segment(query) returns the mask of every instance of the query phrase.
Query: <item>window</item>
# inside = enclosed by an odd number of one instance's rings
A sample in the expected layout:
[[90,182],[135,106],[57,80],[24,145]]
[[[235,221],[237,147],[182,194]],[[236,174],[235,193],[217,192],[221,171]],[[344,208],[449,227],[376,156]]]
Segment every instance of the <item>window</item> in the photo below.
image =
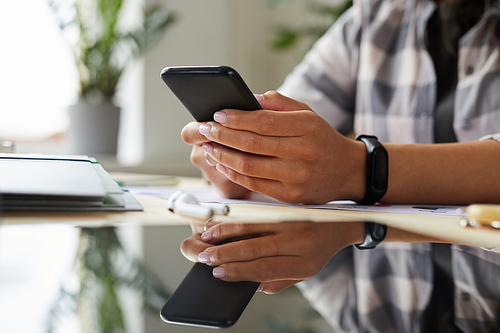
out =
[[76,101],[78,88],[77,73],[70,47],[63,38],[56,23],[46,0],[0,1],[0,139],[26,139],[30,140],[46,138],[58,133],[66,131],[68,124],[67,106]]

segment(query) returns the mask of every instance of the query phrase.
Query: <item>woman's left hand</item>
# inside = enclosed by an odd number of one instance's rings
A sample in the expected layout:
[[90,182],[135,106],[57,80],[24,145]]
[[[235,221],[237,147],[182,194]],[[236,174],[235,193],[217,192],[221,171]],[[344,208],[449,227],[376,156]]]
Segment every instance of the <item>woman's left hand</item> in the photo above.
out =
[[[202,262],[214,267],[213,275],[225,281],[251,281],[262,282],[260,290],[267,293],[273,293],[313,276],[319,272],[335,253],[349,245],[362,242],[364,234],[364,223],[350,222],[334,222],[330,223],[322,222],[288,222],[267,224],[257,223],[239,224],[228,222],[215,225],[201,234],[194,230],[193,236],[183,242],[181,248],[182,253],[190,260]],[[229,239],[242,239],[219,245],[213,245]]]

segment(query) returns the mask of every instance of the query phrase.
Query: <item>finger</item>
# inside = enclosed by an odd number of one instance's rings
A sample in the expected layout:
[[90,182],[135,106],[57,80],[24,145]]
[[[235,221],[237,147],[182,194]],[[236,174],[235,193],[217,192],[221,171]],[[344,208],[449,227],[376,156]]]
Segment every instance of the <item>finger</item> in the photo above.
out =
[[263,109],[279,111],[285,111],[304,110],[309,108],[306,104],[293,99],[287,97],[275,91],[269,91],[264,94],[260,96],[263,97],[258,101]]
[[206,242],[215,243],[220,243],[229,239],[236,239],[251,238],[251,236],[270,235],[279,233],[286,229],[285,223],[241,223],[223,222],[211,227],[201,235]]
[[304,280],[281,280],[283,281],[267,282],[262,283],[259,287],[258,291],[261,292],[272,295],[273,294],[275,294],[280,291],[298,283]]
[[[227,177],[225,177],[218,172],[215,167],[208,164],[205,153],[200,145],[194,145],[192,149],[190,158],[193,165],[201,170],[204,174],[206,179],[212,183],[217,184],[221,182],[227,181]],[[213,161],[212,157],[210,161],[216,162],[218,161]]]
[[301,254],[295,249],[289,249],[285,242],[280,244],[275,240],[275,236],[269,234],[269,236],[253,238],[244,240],[231,242],[226,244],[205,248],[203,255],[199,256],[201,262],[206,263],[212,266],[218,266],[225,263],[238,262],[246,262],[266,257],[286,255],[291,256]]
[[184,126],[184,127],[181,132],[181,136],[184,142],[191,145],[198,145],[208,141],[206,137],[207,136],[202,135],[199,130],[200,126],[202,123],[195,122],[191,122]]
[[205,158],[205,154],[200,145],[194,145],[191,154],[191,163],[202,171],[206,179],[211,183],[212,183],[218,192],[222,197],[236,199],[245,199],[249,197],[252,192],[248,189],[240,185],[235,183],[228,179],[225,175],[221,173],[214,167],[208,164]]
[[189,260],[193,262],[198,262],[199,253],[204,252],[208,247],[212,247],[213,245],[203,242],[199,236],[191,236],[184,240],[181,245],[180,249],[182,254]]
[[[311,115],[315,115],[313,111],[309,110],[298,110],[286,112],[279,112],[271,110],[258,110],[249,112],[245,111],[231,109],[227,109],[216,113],[219,119],[218,123],[228,128],[247,131],[267,136],[300,136],[307,132],[309,127],[308,123]],[[220,120],[225,118],[225,122]]]
[[293,188],[287,188],[284,183],[280,181],[243,175],[234,170],[220,163],[216,165],[216,169],[234,183],[238,184],[251,191],[265,194],[277,200],[290,203],[303,203],[303,193],[300,188],[295,189]]
[[212,158],[209,154],[205,152],[205,160],[208,165],[212,167],[215,167],[217,163],[217,161]]
[[210,122],[204,125],[203,132],[206,137],[206,144],[210,141],[216,142],[222,145],[246,152],[262,155],[275,156],[279,156],[293,150],[296,150],[295,141],[290,141],[290,138],[296,138],[293,136],[288,137],[280,136],[268,136],[248,131],[229,128],[213,122]]
[[214,268],[213,273],[214,277],[230,282],[243,281],[268,282],[283,280],[302,280],[313,276],[319,272],[317,268],[310,264],[310,261],[294,256],[280,256],[278,257],[267,257],[248,262],[237,262],[224,264]]
[[204,151],[208,154],[215,163],[220,163],[230,168],[243,175],[268,179],[289,179],[294,175],[290,173],[291,167],[281,159],[276,157],[258,155],[244,152],[213,143],[205,143],[202,147]]

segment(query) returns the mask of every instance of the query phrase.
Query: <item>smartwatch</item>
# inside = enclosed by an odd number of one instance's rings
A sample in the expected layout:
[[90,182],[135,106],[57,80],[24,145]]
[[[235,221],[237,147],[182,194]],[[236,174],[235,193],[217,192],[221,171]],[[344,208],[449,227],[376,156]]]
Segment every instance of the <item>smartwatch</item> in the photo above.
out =
[[386,150],[378,140],[376,136],[364,135],[357,135],[356,140],[365,142],[367,150],[367,162],[366,185],[366,191],[363,199],[357,203],[369,206],[377,202],[386,194],[388,186],[388,155]]
[[377,245],[385,239],[387,232],[387,226],[373,222],[365,222],[365,241],[361,244],[355,244],[356,248],[361,249],[359,250],[371,249],[375,248]]

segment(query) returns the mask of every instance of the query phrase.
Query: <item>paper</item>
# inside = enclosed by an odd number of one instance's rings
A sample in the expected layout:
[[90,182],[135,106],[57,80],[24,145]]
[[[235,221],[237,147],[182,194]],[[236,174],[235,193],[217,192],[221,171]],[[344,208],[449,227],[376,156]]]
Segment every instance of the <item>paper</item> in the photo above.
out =
[[176,191],[182,190],[194,196],[200,202],[214,202],[228,204],[255,204],[270,205],[292,207],[301,207],[309,209],[321,209],[344,210],[391,213],[418,214],[436,215],[459,216],[464,215],[459,209],[465,209],[465,206],[443,205],[414,205],[388,204],[360,205],[352,201],[333,201],[323,205],[287,204],[259,193],[253,193],[251,197],[247,200],[239,200],[222,198],[215,189],[211,188],[197,189],[183,189],[176,187],[138,187],[133,186],[125,188],[135,195],[142,195],[158,197],[167,199]]

